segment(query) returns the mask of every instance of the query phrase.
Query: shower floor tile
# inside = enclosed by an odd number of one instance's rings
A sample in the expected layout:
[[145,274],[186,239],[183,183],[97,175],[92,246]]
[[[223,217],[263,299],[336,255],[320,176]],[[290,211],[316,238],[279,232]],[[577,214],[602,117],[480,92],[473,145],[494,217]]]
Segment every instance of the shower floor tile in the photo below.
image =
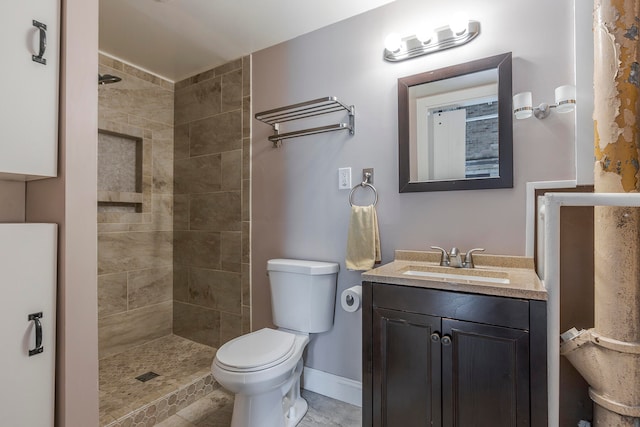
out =
[[[210,375],[210,368],[216,349],[174,335],[170,335],[152,341],[122,353],[106,357],[99,362],[100,425],[104,426],[148,404],[193,382]],[[135,377],[151,372],[159,375],[145,382],[140,381]]]

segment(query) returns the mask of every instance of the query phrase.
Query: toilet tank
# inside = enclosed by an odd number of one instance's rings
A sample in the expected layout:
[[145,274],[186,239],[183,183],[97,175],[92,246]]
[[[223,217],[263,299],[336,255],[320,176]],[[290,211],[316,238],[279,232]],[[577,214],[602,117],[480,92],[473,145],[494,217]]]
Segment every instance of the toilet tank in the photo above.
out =
[[274,324],[279,327],[296,331],[308,333],[316,333],[329,331],[333,325],[337,276],[339,264],[331,262],[326,262],[288,259],[274,259],[268,261],[267,266],[271,289],[272,312]]

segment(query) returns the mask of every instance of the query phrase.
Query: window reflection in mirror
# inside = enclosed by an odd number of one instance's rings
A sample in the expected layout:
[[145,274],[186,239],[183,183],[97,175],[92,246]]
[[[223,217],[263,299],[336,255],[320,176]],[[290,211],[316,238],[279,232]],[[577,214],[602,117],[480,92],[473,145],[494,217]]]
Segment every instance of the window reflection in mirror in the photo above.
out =
[[472,62],[399,79],[398,83],[399,107],[400,191],[428,191],[512,187],[511,74],[511,54],[505,54]]

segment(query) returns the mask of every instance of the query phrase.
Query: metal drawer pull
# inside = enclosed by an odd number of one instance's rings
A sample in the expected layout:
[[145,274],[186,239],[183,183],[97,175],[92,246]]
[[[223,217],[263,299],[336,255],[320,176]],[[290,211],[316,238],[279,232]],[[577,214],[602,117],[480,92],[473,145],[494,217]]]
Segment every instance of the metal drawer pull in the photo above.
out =
[[450,345],[452,341],[450,336],[448,335],[446,335],[441,338],[442,345],[446,346]]
[[47,60],[43,57],[45,53],[47,44],[46,32],[47,28],[46,24],[33,20],[32,22],[33,26],[39,30],[39,50],[38,55],[32,55],[32,60],[41,64],[46,65]]
[[435,332],[431,334],[431,341],[435,343],[436,343],[440,342],[440,338],[441,340],[439,333]]
[[29,356],[31,356],[42,353],[44,349],[42,345],[42,325],[40,320],[43,316],[43,312],[28,314],[28,321],[34,321],[36,330],[35,331],[35,348],[29,350]]

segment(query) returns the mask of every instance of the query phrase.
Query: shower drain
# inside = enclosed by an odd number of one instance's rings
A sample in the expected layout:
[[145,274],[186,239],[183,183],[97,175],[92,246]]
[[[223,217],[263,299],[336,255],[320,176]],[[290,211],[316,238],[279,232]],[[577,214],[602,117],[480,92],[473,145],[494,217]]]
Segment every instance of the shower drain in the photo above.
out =
[[160,376],[160,375],[154,372],[150,371],[148,372],[136,377],[136,379],[142,382],[146,382],[156,377]]

